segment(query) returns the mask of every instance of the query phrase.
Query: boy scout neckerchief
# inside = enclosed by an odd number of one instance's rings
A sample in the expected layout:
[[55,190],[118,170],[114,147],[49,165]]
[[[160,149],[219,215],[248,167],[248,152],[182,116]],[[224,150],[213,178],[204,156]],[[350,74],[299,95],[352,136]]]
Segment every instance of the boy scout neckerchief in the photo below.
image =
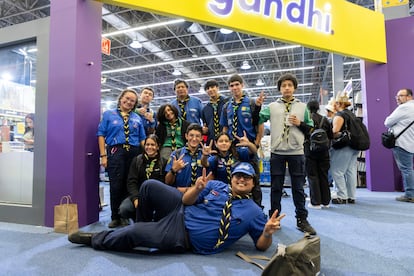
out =
[[233,138],[234,140],[237,135],[238,125],[238,117],[237,112],[240,106],[243,103],[245,96],[244,94],[240,99],[240,102],[238,103],[236,103],[234,99],[232,100],[233,114],[233,127],[232,132]]
[[180,108],[180,112],[181,114],[180,118],[183,120],[186,120],[186,114],[187,116],[185,109],[185,107],[190,98],[188,95],[187,95],[185,99],[182,101],[178,100],[178,97],[177,100],[178,104]]
[[[145,168],[146,175],[146,179],[150,179],[156,163],[157,161],[157,156],[153,157],[152,158],[148,156],[145,152],[144,157],[146,161],[146,170]],[[150,161],[152,162],[149,162]]]
[[217,137],[219,133],[219,126],[218,109],[218,104],[220,100],[220,98],[215,101],[214,102],[211,98],[210,101],[210,102],[213,108],[213,113],[214,131],[214,137]]
[[123,148],[127,151],[129,151],[130,147],[129,140],[130,129],[129,128],[129,123],[130,111],[125,115],[124,116],[122,115],[120,107],[118,107],[118,111],[120,115],[123,119],[124,127],[125,143],[123,144]]
[[[285,114],[288,114],[285,116],[289,116],[291,108],[292,103],[293,103],[295,99],[293,96],[293,98],[289,100],[285,100],[284,98],[281,98],[285,105]],[[286,120],[287,120],[285,117],[284,124],[284,128],[282,136],[282,140],[284,138],[288,139],[290,127],[287,125]]]
[[238,195],[233,197],[231,189],[229,189],[229,193],[228,198],[226,202],[222,211],[222,216],[220,221],[219,236],[219,237],[216,244],[214,248],[217,248],[221,246],[228,237],[228,232],[230,224],[231,213],[232,201],[235,200],[246,199],[250,199],[251,195],[251,194],[244,195],[242,196]]

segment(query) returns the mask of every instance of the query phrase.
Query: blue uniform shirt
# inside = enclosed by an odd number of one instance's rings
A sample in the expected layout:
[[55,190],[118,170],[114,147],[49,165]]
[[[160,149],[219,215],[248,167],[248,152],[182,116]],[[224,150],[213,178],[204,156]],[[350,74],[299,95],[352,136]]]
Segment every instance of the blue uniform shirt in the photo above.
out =
[[[186,120],[191,123],[196,123],[200,125],[201,125],[201,121],[202,115],[203,105],[200,99],[196,97],[190,96],[189,95],[189,99],[184,108],[186,112]],[[178,103],[177,99],[175,99],[170,103],[178,109],[179,113],[179,117],[181,118],[181,110]]]
[[231,219],[228,237],[219,248],[215,248],[219,236],[219,232],[221,216],[224,205],[228,198],[229,189],[229,185],[220,181],[213,180],[208,182],[205,189],[201,191],[195,204],[190,206],[185,206],[185,224],[194,252],[200,254],[212,254],[220,252],[227,248],[246,234],[249,234],[255,245],[261,235],[267,220],[266,216],[258,205],[251,199],[233,200],[231,210]]
[[191,178],[192,174],[192,167],[197,165],[197,178],[202,175],[202,168],[201,162],[202,152],[200,146],[198,149],[197,155],[193,158],[185,146],[182,148],[172,152],[170,156],[169,160],[166,166],[165,171],[167,173],[171,170],[173,162],[174,155],[177,159],[184,154],[183,159],[184,163],[187,163],[187,165],[176,173],[174,187],[188,187],[192,186]]
[[228,128],[228,133],[232,139],[235,139],[232,134],[233,128],[233,118],[237,115],[238,121],[237,136],[241,137],[244,135],[242,131],[246,131],[247,138],[252,142],[254,142],[256,138],[256,131],[253,125],[253,119],[252,112],[250,105],[250,99],[246,96],[241,103],[235,116],[233,107],[234,105],[234,97],[228,102],[227,107],[223,112],[220,121],[220,125]]
[[207,170],[208,172],[213,171],[214,179],[230,184],[228,178],[227,170],[227,166],[230,165],[230,172],[232,172],[235,166],[240,162],[250,162],[256,160],[257,158],[255,154],[250,153],[248,147],[242,146],[238,147],[235,147],[238,155],[237,159],[233,154],[230,159],[230,153],[226,157],[222,157],[217,155],[210,156],[208,159],[209,166]]
[[[98,127],[97,136],[101,136],[105,137],[105,142],[108,146],[112,146],[120,144],[125,144],[125,140],[124,125],[123,119],[121,115],[117,109],[108,110],[103,113],[102,119]],[[142,121],[139,115],[133,112],[131,112],[129,116],[129,144],[133,146],[139,146],[141,142],[145,140],[146,136]]]

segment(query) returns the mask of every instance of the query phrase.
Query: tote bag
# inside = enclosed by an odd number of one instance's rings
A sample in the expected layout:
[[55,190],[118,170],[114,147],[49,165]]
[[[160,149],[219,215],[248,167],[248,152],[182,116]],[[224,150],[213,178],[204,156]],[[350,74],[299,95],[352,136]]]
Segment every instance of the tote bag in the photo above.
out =
[[73,203],[70,195],[66,195],[61,198],[59,205],[54,205],[54,231],[60,233],[64,233],[69,234],[78,231],[79,226],[78,223],[78,209],[77,204]]

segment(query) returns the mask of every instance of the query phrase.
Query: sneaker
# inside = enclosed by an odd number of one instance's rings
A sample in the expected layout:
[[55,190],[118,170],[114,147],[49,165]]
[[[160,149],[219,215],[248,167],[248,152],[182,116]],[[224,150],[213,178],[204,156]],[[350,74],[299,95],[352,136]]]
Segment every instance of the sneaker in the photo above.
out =
[[285,198],[291,197],[290,196],[284,189],[282,192],[282,197]]
[[307,233],[309,233],[311,235],[316,235],[316,232],[306,219],[297,218],[297,228],[301,231]]
[[321,209],[321,206],[319,205],[314,205],[310,203],[306,206],[308,206],[308,208],[315,209]]
[[73,233],[68,236],[68,240],[73,243],[80,244],[89,245],[90,247],[91,243],[92,233],[78,231],[74,233]]
[[119,219],[113,219],[108,225],[109,228],[115,228],[121,225],[121,220]]
[[328,204],[324,205],[322,205],[322,208],[330,208],[330,205]]
[[347,203],[351,204],[355,204],[355,199],[349,198],[347,199]]
[[344,199],[339,198],[335,198],[331,200],[331,203],[334,204],[346,204],[346,200]]
[[396,200],[402,202],[409,202],[414,203],[414,198],[410,197],[407,197],[403,195],[404,196],[397,197]]

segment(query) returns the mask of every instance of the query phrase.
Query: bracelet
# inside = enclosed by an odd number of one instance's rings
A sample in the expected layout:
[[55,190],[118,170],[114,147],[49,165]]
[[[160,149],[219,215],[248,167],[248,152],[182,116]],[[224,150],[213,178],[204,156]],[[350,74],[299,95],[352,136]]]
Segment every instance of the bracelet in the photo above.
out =
[[176,175],[176,173],[172,168],[169,172],[173,175]]
[[105,154],[102,155],[100,155],[101,158],[104,157],[108,156]]

